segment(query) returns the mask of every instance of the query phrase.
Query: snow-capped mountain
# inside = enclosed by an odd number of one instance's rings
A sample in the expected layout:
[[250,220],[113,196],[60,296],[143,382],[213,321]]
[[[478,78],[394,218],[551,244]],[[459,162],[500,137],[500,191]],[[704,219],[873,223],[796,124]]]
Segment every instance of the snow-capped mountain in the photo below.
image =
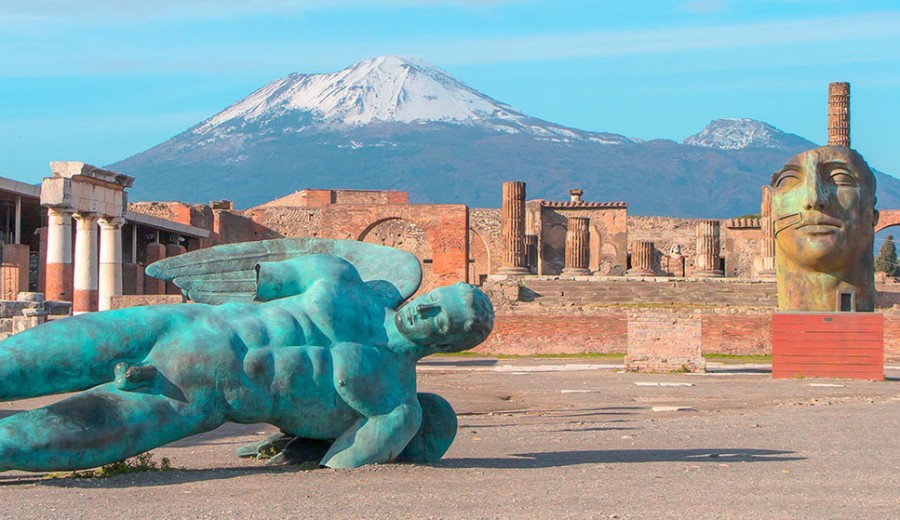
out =
[[[195,202],[232,198],[238,208],[249,208],[303,188],[348,189],[394,189],[408,191],[412,201],[420,203],[463,203],[473,207],[498,207],[503,180],[526,181],[528,198],[566,200],[570,188],[583,188],[586,200],[602,201],[625,200],[632,214],[721,218],[758,212],[760,187],[789,156],[816,145],[795,135],[784,133],[762,122],[747,120],[717,120],[681,145],[673,141],[631,139],[617,134],[577,130],[531,117],[460,82],[441,69],[419,61],[388,56],[368,60],[331,74],[294,74],[270,83],[215,115],[167,141],[108,167],[137,178],[129,196],[133,200],[178,200]],[[878,199],[884,208],[900,206],[900,180],[880,175]]]
[[242,134],[303,132],[311,128],[341,131],[376,123],[446,123],[480,127],[497,132],[515,134],[521,133],[552,140],[588,140],[609,144],[629,142],[624,136],[573,130],[528,116],[467,86],[444,71],[423,61],[395,56],[383,56],[358,63],[338,72],[326,74],[292,74],[268,84],[192,129],[190,133],[203,138],[195,143],[202,146],[216,140]]
[[684,139],[683,144],[687,145],[721,149],[726,150],[739,150],[747,148],[790,148],[808,141],[796,135],[783,132],[767,123],[747,118],[724,118],[711,121],[702,131]]

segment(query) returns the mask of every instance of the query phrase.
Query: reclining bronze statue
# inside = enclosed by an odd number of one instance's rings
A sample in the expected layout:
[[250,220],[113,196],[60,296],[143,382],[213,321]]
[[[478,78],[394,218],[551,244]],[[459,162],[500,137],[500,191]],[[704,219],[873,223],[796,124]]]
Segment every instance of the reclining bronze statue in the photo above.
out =
[[146,268],[149,275],[174,281],[194,303],[139,307],[74,316],[39,326],[0,342],[0,398],[7,400],[83,390],[73,396],[44,408],[21,412],[0,420],[0,470],[48,471],[90,468],[121,460],[185,437],[214,429],[226,422],[273,424],[295,442],[324,446],[320,464],[337,469],[396,460],[435,462],[446,452],[456,433],[456,416],[450,404],[434,394],[416,394],[415,362],[431,353],[467,350],[484,341],[494,325],[491,301],[478,289],[465,283],[437,288],[399,307],[420,286],[421,268],[415,256],[395,249],[358,242],[321,239],[286,239],[219,246],[160,261]]
[[773,174],[771,183],[772,197],[771,213],[774,227],[776,272],[778,292],[778,306],[780,310],[831,312],[843,310],[873,311],[876,298],[873,255],[874,228],[880,215],[875,208],[875,177],[863,158],[856,151],[844,146],[822,146],[796,155],[787,161],[783,168]]

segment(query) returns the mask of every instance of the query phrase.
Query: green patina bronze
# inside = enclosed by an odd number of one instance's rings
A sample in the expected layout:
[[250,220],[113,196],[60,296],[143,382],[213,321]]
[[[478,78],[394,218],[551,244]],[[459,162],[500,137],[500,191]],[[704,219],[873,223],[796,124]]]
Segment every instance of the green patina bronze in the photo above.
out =
[[[148,274],[173,281],[196,303],[132,308],[77,316],[42,325],[0,342],[0,398],[7,400],[85,390],[46,408],[22,412],[0,420],[0,468],[34,471],[82,469],[118,461],[184,437],[211,430],[226,422],[269,423],[280,428],[294,453],[318,454],[322,465],[342,469],[392,461],[435,462],[446,452],[456,434],[456,418],[451,405],[437,395],[416,393],[415,364],[427,354],[468,350],[485,340],[493,325],[493,308],[483,292],[467,284],[440,287],[396,308],[417,290],[422,273],[416,257],[398,250],[351,241],[300,239],[225,245],[165,260],[147,267]],[[273,446],[271,441],[238,450],[244,455]]]
[[874,227],[878,221],[878,212],[875,208],[875,177],[864,160],[856,151],[840,146],[823,146],[793,156],[772,178],[772,215],[775,238],[775,255],[779,310],[830,312],[842,310],[874,311],[875,302],[873,249]]

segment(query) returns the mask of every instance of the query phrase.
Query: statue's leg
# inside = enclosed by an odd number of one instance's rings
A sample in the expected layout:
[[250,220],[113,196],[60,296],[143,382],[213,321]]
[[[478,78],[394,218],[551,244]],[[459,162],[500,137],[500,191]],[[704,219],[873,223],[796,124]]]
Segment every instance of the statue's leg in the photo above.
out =
[[184,318],[185,311],[168,306],[142,307],[81,315],[50,322],[12,336],[0,342],[0,399],[7,400],[40,396],[89,388],[113,380],[113,368],[119,361],[138,362],[145,357],[162,331]]
[[43,408],[22,412],[0,420],[0,470],[50,471],[84,469],[122,460],[181,438],[213,429],[225,421],[225,412],[210,399],[171,398],[154,392],[124,391],[111,384],[105,384]]

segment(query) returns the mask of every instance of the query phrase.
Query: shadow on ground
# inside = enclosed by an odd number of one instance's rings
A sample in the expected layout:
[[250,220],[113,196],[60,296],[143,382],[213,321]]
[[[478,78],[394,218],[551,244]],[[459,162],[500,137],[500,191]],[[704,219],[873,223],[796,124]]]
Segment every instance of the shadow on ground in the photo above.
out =
[[735,449],[685,449],[657,450],[601,450],[567,451],[511,454],[508,458],[466,458],[448,459],[441,462],[441,466],[456,468],[521,469],[558,467],[584,464],[669,462],[697,463],[708,462],[716,463],[737,462],[780,462],[802,460],[806,459],[790,451],[747,449]]

